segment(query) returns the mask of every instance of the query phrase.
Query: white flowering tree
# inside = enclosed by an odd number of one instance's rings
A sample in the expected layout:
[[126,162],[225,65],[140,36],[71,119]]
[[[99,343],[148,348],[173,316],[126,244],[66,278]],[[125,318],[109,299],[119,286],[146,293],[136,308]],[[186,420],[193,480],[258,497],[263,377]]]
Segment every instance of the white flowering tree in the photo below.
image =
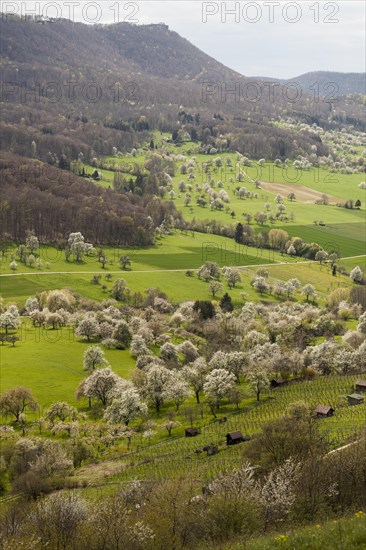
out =
[[165,342],[160,348],[160,355],[161,359],[167,363],[171,363],[177,365],[179,361],[178,354],[176,347],[172,343],[168,342]]
[[132,421],[139,417],[147,415],[148,409],[147,405],[142,401],[138,392],[135,388],[129,388],[124,391],[119,398],[113,400],[113,402],[106,409],[104,413],[104,418],[108,423],[115,424],[119,424],[123,423],[127,426]]
[[263,391],[269,388],[269,379],[267,371],[263,368],[258,367],[260,368],[256,368],[247,374],[247,378],[252,389],[255,392],[257,401],[260,401],[260,396]]
[[219,408],[221,400],[229,395],[230,391],[234,388],[235,384],[235,375],[231,373],[224,369],[215,369],[210,373],[206,377],[204,384],[204,392],[209,398],[213,399],[218,409]]
[[199,352],[197,347],[188,340],[187,340],[178,345],[177,347],[178,351],[184,355],[184,363],[190,363],[195,361],[199,356]]
[[20,320],[18,311],[16,306],[10,306],[7,311],[6,311],[0,315],[0,328],[5,329],[5,335],[7,335],[10,330],[16,330],[20,324]]
[[361,268],[358,266],[356,266],[350,273],[350,277],[353,282],[357,283],[361,283],[363,277],[363,273]]
[[90,399],[96,399],[100,401],[104,407],[107,406],[111,391],[117,383],[119,379],[118,375],[114,373],[110,367],[105,368],[99,368],[93,371],[82,383],[82,394]]
[[257,276],[251,283],[252,286],[261,294],[262,294],[269,291],[270,287],[265,278],[260,276]]
[[259,501],[263,508],[263,513],[265,526],[274,523],[280,522],[285,520],[289,513],[291,508],[295,501],[295,485],[299,472],[299,467],[292,459],[288,459],[280,466],[271,472],[264,481],[259,490]]
[[84,237],[80,232],[70,233],[68,240],[68,248],[70,252],[74,255],[75,261],[79,262],[83,260],[86,254],[91,254],[95,250],[92,244],[85,242]]
[[166,397],[165,391],[171,383],[172,375],[171,371],[165,367],[160,365],[156,365],[152,364],[147,372],[145,384],[142,389],[143,394],[147,399],[155,408],[158,414],[162,405]]
[[75,539],[79,528],[86,519],[88,515],[87,502],[75,493],[71,492],[67,494],[60,492],[55,492],[38,502],[35,508],[31,513],[30,520],[36,532],[44,542],[48,541],[50,547],[57,548],[65,548],[70,547]]
[[80,337],[85,338],[89,341],[94,338],[98,335],[98,323],[94,317],[89,315],[80,320],[75,331],[75,334]]
[[184,378],[192,387],[198,404],[200,403],[200,396],[203,391],[203,389],[206,377],[210,369],[206,362],[204,358],[200,357],[193,362],[187,365],[182,369],[182,374]]
[[224,267],[223,269],[223,273],[227,282],[229,287],[235,287],[236,284],[241,282],[242,280],[241,274],[239,270],[229,267]]
[[311,299],[315,300],[317,296],[317,293],[314,286],[312,284],[308,283],[305,285],[304,285],[300,293],[306,297],[306,302],[310,301],[309,300],[309,298],[313,298]]
[[130,346],[130,351],[132,355],[132,356],[137,357],[141,355],[149,355],[150,351],[146,344],[145,339],[139,334],[135,334],[132,338],[132,340]]
[[163,396],[166,400],[170,400],[174,402],[176,407],[176,411],[178,411],[180,406],[185,400],[191,396],[191,391],[188,384],[185,380],[181,373],[177,372],[172,374],[170,381],[166,386],[163,392]]
[[59,420],[63,422],[68,419],[73,420],[77,418],[78,414],[76,408],[70,405],[66,402],[61,402],[59,401],[52,404],[47,411],[45,416],[53,423],[57,420]]
[[84,351],[83,360],[83,369],[89,374],[97,368],[105,367],[109,364],[105,357],[104,351],[98,346],[90,346]]

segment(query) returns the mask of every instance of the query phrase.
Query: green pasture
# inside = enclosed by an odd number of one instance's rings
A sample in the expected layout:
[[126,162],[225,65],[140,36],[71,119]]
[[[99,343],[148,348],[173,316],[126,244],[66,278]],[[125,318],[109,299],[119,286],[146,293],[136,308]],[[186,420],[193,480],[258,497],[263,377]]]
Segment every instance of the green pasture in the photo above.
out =
[[313,284],[317,291],[324,294],[328,294],[337,287],[347,287],[351,288],[353,284],[349,277],[338,274],[335,278],[331,273],[331,267],[314,262],[310,262],[305,264],[289,265],[273,265],[266,268],[269,272],[269,276],[272,278],[282,280],[287,280],[293,278],[298,278],[302,285],[309,283]]
[[326,224],[325,227],[317,225],[282,225],[281,228],[287,231],[291,237],[300,237],[307,243],[316,242],[323,246],[329,253],[336,251],[340,257],[344,257],[364,255],[366,251],[366,228],[365,219],[357,223],[336,223]]
[[[127,271],[120,274],[114,275],[111,281],[101,280],[101,285],[95,285],[90,282],[92,275],[73,273],[67,274],[25,275],[1,277],[1,293],[6,303],[11,302],[22,306],[27,298],[45,290],[65,288],[71,288],[74,292],[91,299],[99,301],[110,298],[109,292],[115,279],[121,277],[125,279],[131,292],[143,292],[149,288],[158,288],[166,293],[169,299],[174,302],[188,301],[199,299],[204,300],[213,298],[209,291],[209,284],[195,277],[187,277],[183,271],[177,272],[171,271],[139,272]],[[228,291],[235,303],[243,303],[240,293],[245,292],[245,300],[258,300],[277,301],[275,297],[268,295],[259,295],[250,285],[250,276],[244,274],[242,283],[236,285],[235,289],[229,290],[224,282],[224,292]],[[216,295],[216,299],[220,299],[223,293]],[[108,289],[101,289],[105,283]]]
[[365,256],[355,257],[354,258],[342,259],[341,264],[345,266],[345,268],[350,270],[357,266],[361,267],[361,268],[365,273],[366,271],[366,254]]
[[305,186],[325,194],[334,196],[343,199],[359,200],[365,199],[365,190],[358,189],[358,184],[365,179],[363,173],[351,174],[343,174],[339,172],[333,173],[323,168],[319,168],[315,167],[308,170],[297,169],[291,165],[276,167],[273,162],[267,161],[264,167],[260,167],[254,161],[252,167],[243,167],[251,178],[266,182],[273,182],[292,185],[300,185]]
[[[30,387],[42,407],[59,400],[63,400],[76,405],[75,392],[79,383],[85,376],[83,369],[83,353],[90,344],[74,335],[72,328],[64,327],[57,330],[34,328],[28,320],[24,319],[20,328],[17,333],[20,339],[13,348],[10,344],[3,345],[0,350],[1,356],[0,391],[19,385]],[[106,349],[105,354],[114,371],[121,376],[128,377],[135,363],[128,351]]]
[[[253,160],[251,166],[238,165],[236,153],[220,153],[213,155],[195,153],[198,148],[198,144],[190,142],[175,145],[166,142],[167,136],[160,136],[157,132],[154,139],[159,148],[158,152],[163,150],[176,155],[185,155],[188,161],[193,156],[196,161],[194,184],[207,182],[208,177],[205,171],[205,163],[212,161],[213,165],[210,169],[210,178],[216,182],[221,181],[225,184],[225,188],[240,185],[247,186],[248,190],[252,190],[250,184],[252,180],[256,180],[269,183],[277,183],[294,186],[304,186],[324,194],[344,200],[350,199],[354,201],[360,199],[363,204],[363,209],[366,196],[366,191],[358,188],[358,184],[364,180],[364,175],[360,173],[352,174],[333,173],[323,168],[314,167],[308,170],[297,169],[292,165],[292,161],[287,165],[276,166],[273,161],[266,161],[264,166],[260,166],[257,161]],[[137,163],[143,166],[147,156],[153,151],[146,147],[144,151],[135,157],[122,156],[118,157],[108,156],[103,159],[104,164],[110,163],[117,169],[121,165]],[[173,179],[173,186],[181,181],[189,182],[188,177],[180,173],[180,168],[183,163],[182,161],[175,161],[176,167],[176,173]],[[113,184],[113,171],[102,169],[101,185]],[[235,181],[235,177],[239,170],[244,174],[244,180],[241,184]],[[223,163],[222,167],[215,167],[213,162],[216,157],[220,157]],[[262,195],[264,199],[271,198],[272,193],[259,190],[258,194]],[[87,171],[92,171],[93,167],[87,165]],[[232,166],[226,164],[227,159],[230,159]],[[229,181],[230,177],[234,179],[233,185]]]
[[[64,253],[51,245],[41,244],[38,256],[43,262],[40,268],[26,266],[16,259],[18,266],[15,273],[40,273],[73,272],[77,273],[88,272],[93,273],[99,271],[103,273],[116,272],[127,273],[120,268],[119,259],[122,255],[128,255],[132,262],[132,271],[144,271],[164,269],[196,269],[208,260],[217,262],[220,266],[229,265],[235,266],[252,265],[284,261],[284,257],[279,253],[272,251],[238,245],[231,239],[215,235],[192,232],[185,233],[174,232],[174,234],[158,239],[155,245],[148,247],[114,247],[102,246],[107,262],[104,271],[96,256],[85,256],[83,261],[66,261]],[[12,255],[15,251],[15,245],[10,244],[0,262],[0,273],[5,274],[12,273],[10,266]],[[295,262],[297,258],[285,257],[285,261]],[[100,248],[96,243],[95,248]]]
[[[272,162],[267,160],[263,168],[254,160],[251,166],[238,165],[236,153],[225,153],[214,155],[207,155],[195,153],[199,145],[189,142],[175,145],[166,141],[169,136],[155,131],[154,139],[159,148],[176,155],[182,154],[187,156],[187,160],[194,157],[196,161],[194,180],[190,181],[187,174],[179,173],[183,161],[176,161],[176,173],[171,183],[176,195],[173,201],[187,220],[195,219],[199,220],[214,219],[225,224],[245,222],[244,213],[254,214],[260,211],[267,211],[268,215],[277,213],[277,205],[274,199],[277,193],[255,188],[254,179],[264,182],[284,184],[292,187],[282,193],[287,215],[289,219],[288,223],[275,222],[272,226],[269,221],[262,226],[258,226],[253,219],[251,223],[256,230],[268,230],[273,227],[283,227],[290,235],[312,240],[321,239],[321,243],[329,244],[322,237],[323,233],[330,233],[339,240],[338,247],[343,257],[365,253],[364,243],[365,239],[365,213],[366,191],[358,188],[358,184],[365,178],[362,173],[352,174],[331,173],[323,168],[312,168],[308,170],[298,170],[291,165],[278,167]],[[204,208],[197,206],[196,200],[201,193],[195,190],[195,183],[202,185],[211,178],[217,184],[220,180],[231,201],[227,204],[228,211],[211,210],[208,205]],[[317,205],[315,201],[303,202],[298,199],[291,201],[287,198],[287,193],[293,190],[296,195],[296,186],[304,186],[324,194],[338,198],[340,202],[349,199],[354,201],[361,199],[361,209],[348,210],[331,205]],[[144,152],[135,157],[104,157],[103,162],[112,164],[116,167],[123,164],[139,163],[142,167],[151,149],[145,148]],[[192,185],[190,206],[184,206],[185,192],[179,193],[178,186],[181,181]],[[114,171],[103,168],[100,184],[106,186],[113,185]],[[241,199],[233,194],[237,186],[245,186],[247,191],[255,193],[257,197]],[[314,226],[315,237],[311,239],[311,227],[314,222],[322,222],[326,227]],[[213,161],[218,156],[222,159],[223,167],[215,167]],[[245,179],[240,183],[234,180],[239,169]],[[208,174],[205,171],[205,164],[211,160],[213,164]],[[226,165],[227,158],[231,160],[232,167]],[[267,203],[271,204],[269,209],[265,207]],[[216,184],[215,190],[220,191]]]
[[[224,189],[230,195],[229,212],[222,210],[211,210],[209,206],[203,207],[197,206],[195,197],[199,195],[192,191],[192,203],[188,206],[184,206],[184,192],[180,197],[177,195],[174,202],[178,210],[182,212],[185,219],[190,220],[194,219],[201,220],[214,219],[224,224],[228,224],[240,222],[246,224],[244,214],[249,214],[253,217],[258,212],[266,211],[268,216],[277,212],[277,206],[274,202],[275,195],[267,193],[259,194],[258,199],[252,198],[241,199],[233,195],[234,186]],[[308,204],[300,202],[291,201],[284,199],[283,203],[286,208],[286,213],[289,217],[289,221],[286,224],[286,230],[293,225],[307,225],[322,222],[326,224],[338,224],[363,223],[365,218],[365,210],[349,210],[330,205],[326,206],[322,205]],[[262,226],[258,226],[252,217],[251,226],[258,227],[267,230],[278,227],[284,223],[279,221],[272,224],[268,221]],[[271,203],[271,209],[267,211],[265,207],[266,203]],[[230,216],[232,211],[235,213],[235,217]],[[250,184],[246,186],[248,188]]]
[[[264,166],[260,166],[257,161],[253,160],[251,166],[240,165],[240,169],[246,173],[251,179],[266,182],[305,186],[323,193],[344,199],[356,200],[365,197],[365,191],[357,188],[358,184],[365,179],[362,173],[351,174],[333,173],[326,169],[315,167],[305,170],[294,167],[291,162],[287,165],[276,166],[273,161],[266,160]],[[215,180],[215,176],[225,183],[233,176],[234,180],[237,169],[237,153],[219,153],[211,155],[198,153],[198,143],[186,142],[179,144],[173,144],[166,141],[168,135],[160,137],[157,132],[154,138],[158,150],[154,152],[166,151],[176,155],[185,155],[188,159],[193,156],[199,165],[195,169],[196,176],[195,181],[199,181],[197,175],[201,176],[201,181],[207,181],[204,172],[204,165],[219,156],[222,160],[224,166],[211,170],[211,175]],[[123,164],[137,163],[142,165],[152,150],[145,148],[143,153],[139,153],[136,157],[126,156],[117,157],[111,156],[104,157],[105,161],[111,163],[117,168]],[[183,162],[176,161],[176,177],[180,176],[179,170]],[[228,167],[225,162],[229,158],[233,166]],[[109,177],[105,172],[102,177],[107,181]],[[180,179],[186,179],[185,175]],[[92,169],[91,165],[88,169]]]
[[[18,261],[18,270],[13,274],[10,269],[10,259],[12,251],[12,244],[3,257],[1,262],[0,291],[6,302],[13,301],[22,306],[28,297],[49,289],[70,288],[80,295],[99,301],[110,297],[110,290],[116,278],[124,278],[131,292],[143,292],[149,288],[161,288],[172,302],[177,302],[195,299],[210,299],[208,283],[198,279],[196,274],[192,277],[186,276],[186,269],[195,270],[206,261],[214,261],[221,265],[251,268],[243,270],[243,281],[230,291],[223,279],[224,292],[228,291],[236,305],[243,303],[243,292],[245,300],[264,300],[273,301],[278,299],[269,295],[259,295],[250,285],[251,276],[262,264],[269,268],[272,277],[286,280],[297,276],[303,284],[311,281],[320,293],[325,293],[336,286],[351,284],[349,278],[342,276],[332,277],[328,267],[271,251],[238,245],[231,239],[209,234],[194,233],[184,234],[176,232],[174,234],[158,240],[156,245],[146,248],[131,248],[103,247],[108,261],[104,271],[95,257],[86,257],[82,262],[66,261],[63,252],[52,246],[42,245],[38,253],[43,263],[42,268],[25,266]],[[333,242],[326,232],[322,233],[323,228],[308,227],[306,235],[309,241],[318,240],[329,249]],[[132,261],[132,270],[121,270],[117,259],[124,254],[128,254]],[[94,274],[101,275],[100,284],[92,284],[91,280]],[[363,243],[359,240],[353,239],[360,247],[354,248],[353,253],[360,252]],[[364,258],[356,258],[356,265],[364,266]],[[342,244],[342,237],[334,237],[336,245]],[[216,299],[220,298],[222,294],[217,294]],[[357,236],[357,230],[352,231]]]

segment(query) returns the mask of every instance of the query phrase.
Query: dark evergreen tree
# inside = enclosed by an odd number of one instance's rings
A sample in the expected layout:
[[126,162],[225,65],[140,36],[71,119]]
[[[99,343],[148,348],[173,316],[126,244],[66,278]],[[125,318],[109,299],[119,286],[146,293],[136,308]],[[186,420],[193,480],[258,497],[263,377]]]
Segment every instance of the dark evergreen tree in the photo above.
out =
[[199,313],[200,317],[204,320],[214,317],[215,313],[214,307],[211,301],[196,301],[193,306],[193,310]]
[[241,244],[243,241],[244,229],[242,224],[240,223],[238,223],[235,230],[234,238],[235,242]]
[[220,308],[225,312],[229,312],[233,311],[233,307],[232,300],[229,294],[227,293],[226,292],[222,298],[221,297],[220,304]]
[[198,141],[199,138],[197,130],[194,128],[192,128],[191,131],[191,140],[194,141]]
[[59,164],[59,168],[63,170],[65,170],[69,169],[70,165],[68,161],[66,156],[63,153],[60,157]]

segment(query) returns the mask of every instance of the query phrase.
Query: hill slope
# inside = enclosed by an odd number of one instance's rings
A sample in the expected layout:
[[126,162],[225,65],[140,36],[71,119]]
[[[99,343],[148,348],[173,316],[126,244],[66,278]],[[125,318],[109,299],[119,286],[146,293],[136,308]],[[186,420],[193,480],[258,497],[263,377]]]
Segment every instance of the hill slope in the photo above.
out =
[[296,77],[292,80],[298,83],[303,89],[308,90],[316,83],[319,84],[320,94],[332,93],[332,89],[326,87],[333,84],[337,87],[334,91],[337,95],[360,94],[366,94],[366,73],[346,73],[322,71],[317,71],[315,72],[310,72]]
[[[331,93],[337,95],[361,94],[366,95],[366,73],[346,73],[326,71],[315,71],[303,74],[290,79],[282,79],[262,77],[258,77],[260,80],[278,82],[284,85],[295,82],[305,91],[310,94],[314,89],[314,85],[319,85],[319,94],[324,96]],[[334,84],[336,88],[327,87]]]
[[[194,140],[213,145],[217,136],[226,136],[226,147],[256,158],[292,157],[310,150],[311,145],[316,144],[321,154],[327,154],[327,149],[311,135],[304,133],[299,137],[297,133],[273,127],[273,122],[285,116],[323,126],[347,125],[348,118],[355,127],[364,124],[362,104],[340,102],[336,107],[325,102],[315,102],[306,93],[295,102],[288,98],[281,87],[276,87],[273,97],[269,88],[260,83],[250,86],[253,82],[216,61],[164,25],[133,25],[126,23],[107,25],[87,25],[64,20],[40,24],[33,20],[21,20],[15,16],[0,20],[0,41],[2,96],[4,106],[1,127],[3,137],[2,148],[17,154],[37,157],[45,161],[49,152],[57,156],[64,155],[70,160],[76,159],[80,151],[89,159],[111,153],[113,147],[125,151],[144,143],[153,129],[174,133],[182,129]],[[300,143],[300,150],[294,150],[294,139]],[[31,149],[32,141],[37,144],[36,152]],[[234,86],[237,94],[228,93]]]

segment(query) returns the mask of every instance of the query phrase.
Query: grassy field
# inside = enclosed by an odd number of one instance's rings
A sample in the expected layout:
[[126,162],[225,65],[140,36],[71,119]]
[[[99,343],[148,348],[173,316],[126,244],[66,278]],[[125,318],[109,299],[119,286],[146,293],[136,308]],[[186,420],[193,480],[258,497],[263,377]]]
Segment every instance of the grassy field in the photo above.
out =
[[255,540],[250,540],[244,543],[240,543],[230,544],[226,546],[227,550],[273,550],[277,549],[289,550],[298,549],[321,550],[333,550],[337,549],[362,550],[366,549],[366,515],[363,511],[358,511],[351,517],[325,522],[321,522],[309,527],[290,530],[285,530],[280,534],[267,535]]
[[[87,258],[82,262],[66,261],[62,252],[50,246],[42,245],[39,254],[44,263],[42,268],[24,266],[18,261],[18,269],[14,274],[10,271],[9,262],[10,250],[1,263],[0,289],[5,302],[12,301],[22,306],[28,297],[48,289],[71,288],[74,292],[95,300],[102,300],[110,297],[109,292],[116,278],[124,278],[132,292],[143,292],[149,288],[159,288],[165,292],[170,300],[177,302],[191,300],[193,295],[196,299],[210,299],[208,284],[194,276],[189,278],[185,273],[187,269],[195,269],[208,260],[217,262],[220,266],[227,265],[241,267],[243,281],[230,291],[224,281],[224,292],[229,291],[234,303],[239,304],[243,303],[242,293],[246,293],[243,299],[256,301],[260,299],[275,301],[276,297],[269,295],[260,296],[250,285],[251,278],[260,265],[264,265],[269,269],[271,278],[287,280],[296,277],[304,284],[312,282],[319,293],[326,293],[338,286],[352,286],[348,277],[342,276],[332,277],[328,267],[266,250],[246,247],[236,245],[233,240],[213,235],[207,235],[196,233],[192,236],[177,233],[159,240],[155,246],[143,249],[133,249],[104,247],[108,262],[104,271],[95,257]],[[121,270],[117,259],[123,254],[128,254],[132,260],[132,270]],[[365,256],[341,262],[348,268],[359,265],[365,270]],[[92,284],[91,278],[97,273],[101,275],[100,285]],[[49,268],[45,270],[46,261],[49,261]],[[309,228],[309,238],[314,236]],[[223,295],[218,293],[217,300]],[[108,281],[106,274],[111,277]]]
[[353,284],[349,277],[338,275],[334,278],[331,274],[331,269],[327,266],[317,264],[319,263],[311,262],[313,263],[299,264],[295,266],[277,265],[269,266],[267,267],[270,277],[277,279],[284,280],[292,278],[298,278],[302,285],[309,283],[313,284],[319,292],[326,294],[339,287],[346,287],[351,288]]
[[[195,276],[187,277],[184,271],[156,271],[152,272],[142,271],[141,272],[127,271],[115,274],[110,281],[102,279],[100,285],[95,285],[90,282],[92,274],[75,273],[23,274],[12,276],[2,276],[0,280],[1,286],[1,293],[6,303],[15,302],[21,307],[27,298],[42,291],[51,289],[70,288],[76,293],[98,301],[110,298],[109,292],[115,279],[121,277],[125,279],[128,287],[133,292],[143,292],[149,288],[158,288],[164,291],[172,302],[188,301],[193,299],[212,299],[209,289],[209,284]],[[345,276],[332,277],[329,268],[312,262],[301,264],[264,264],[273,278],[285,280],[297,277],[303,285],[311,281],[319,293],[324,294],[339,286],[352,286],[350,279]],[[255,291],[250,284],[257,267],[242,268],[242,282],[237,284],[235,288],[229,289],[223,279],[224,292],[229,292],[235,305],[239,305],[246,301],[280,301],[275,296],[267,294],[262,295]],[[218,293],[215,298],[219,300],[223,293]],[[300,300],[304,299],[297,294],[296,298]],[[106,285],[106,289],[102,289],[102,285]]]
[[[179,193],[178,186],[181,181],[188,183],[187,175],[180,175],[179,169],[171,182],[176,195],[174,202],[177,208],[183,212],[186,219],[215,219],[224,223],[232,223],[231,211],[235,211],[236,217],[234,221],[241,221],[243,212],[247,212],[253,215],[258,211],[264,211],[266,203],[270,203],[272,213],[276,212],[277,205],[274,200],[277,193],[268,191],[264,189],[256,189],[251,179],[255,179],[255,168],[245,167],[246,173],[251,174],[250,179],[244,179],[243,183],[229,182],[230,177],[235,180],[235,169],[229,172],[223,172],[219,169],[211,174],[210,178],[214,180],[216,184],[221,180],[224,184],[224,188],[230,196],[230,212],[220,211],[211,211],[209,207],[197,207],[195,197],[199,194],[192,190],[192,202],[188,207],[184,205],[185,193]],[[287,224],[306,225],[312,224],[316,220],[321,220],[327,224],[350,224],[364,221],[366,191],[358,189],[357,184],[361,182],[362,175],[354,174],[350,175],[338,174],[332,174],[332,177],[338,177],[337,181],[326,186],[339,196],[339,201],[350,199],[355,200],[360,199],[363,207],[359,210],[349,210],[331,205],[325,205],[315,204],[315,200],[308,202],[302,202],[298,200],[290,201],[286,195],[291,191],[296,192],[296,185],[308,186],[317,191],[324,193],[330,192],[322,189],[322,183],[316,185],[311,181],[314,176],[315,168],[307,172],[303,172],[298,183],[288,184],[290,188],[283,195],[287,214],[293,216],[294,221]],[[235,189],[238,185],[243,186],[249,191],[258,194],[257,198],[251,198],[241,199],[234,194]],[[285,183],[281,168],[274,167],[273,179],[269,182]],[[101,185],[109,185],[114,172],[103,169]],[[202,171],[195,176],[193,183],[193,190],[195,183],[203,184],[208,177]],[[202,164],[213,158],[205,155],[195,155],[197,162]],[[231,155],[219,155],[223,159]],[[235,155],[231,157],[235,163]]]
[[308,243],[315,242],[319,243],[324,249],[330,253],[334,251],[341,257],[345,257],[361,255],[365,254],[366,230],[365,221],[357,223],[337,223],[326,225],[326,227],[311,225],[306,226],[290,225],[281,226],[285,230],[293,237],[300,236]]
[[[221,265],[234,265],[238,266],[255,264],[270,263],[278,261],[284,261],[284,256],[276,252],[252,247],[239,246],[231,239],[215,235],[192,232],[185,234],[176,231],[174,234],[158,239],[155,245],[146,248],[130,247],[102,247],[108,260],[104,271],[96,257],[85,257],[82,262],[66,261],[64,253],[53,246],[41,244],[39,254],[42,264],[42,268],[25,266],[18,261],[18,267],[16,273],[59,272],[96,272],[121,271],[119,264],[119,257],[126,254],[131,258],[133,271],[144,271],[164,269],[180,269],[184,270],[198,268],[207,260],[214,261]],[[12,273],[10,268],[11,254],[15,247],[9,244],[9,248],[0,263],[1,273]],[[285,257],[287,262],[294,262],[297,258]]]
[[[109,292],[115,279],[121,277],[125,279],[128,287],[133,292],[143,292],[149,288],[158,288],[164,291],[172,302],[177,302],[201,299],[213,299],[209,291],[209,284],[196,277],[187,277],[184,272],[159,271],[151,272],[138,272],[130,271],[114,275],[111,281],[100,281],[108,287],[103,290],[101,286],[90,283],[91,275],[74,273],[66,274],[50,274],[44,275],[38,274],[1,277],[1,293],[6,303],[15,303],[22,306],[28,297],[45,290],[53,289],[70,288],[75,292],[85,297],[99,301],[110,298]],[[251,301],[265,300],[270,302],[278,301],[277,297],[268,294],[260,295],[250,286],[252,276],[245,272],[242,283],[237,284],[235,288],[229,290],[225,282],[223,292],[229,292],[235,305],[243,304],[244,300]],[[215,298],[219,300],[223,293],[218,293]],[[244,299],[240,295],[245,292]]]
[[[76,337],[71,328],[63,328],[56,330],[33,328],[25,318],[18,333],[20,341],[13,347],[8,344],[1,347],[2,366],[0,380],[1,391],[21,384],[32,389],[42,408],[58,400],[65,400],[76,405],[75,391],[79,383],[85,376],[83,369],[83,353],[90,344]],[[114,371],[121,376],[128,377],[135,362],[131,357],[129,351],[106,349],[105,354]]]
[[[86,257],[82,262],[66,261],[63,253],[51,246],[41,245],[39,255],[43,262],[41,268],[25,266],[19,262],[17,271],[13,274],[10,269],[11,246],[1,261],[0,290],[5,300],[13,300],[21,305],[30,296],[48,289],[69,288],[80,294],[96,300],[109,298],[109,291],[115,278],[124,278],[132,292],[142,292],[149,288],[161,288],[174,301],[190,300],[193,296],[204,299],[209,298],[208,284],[195,277],[186,277],[185,270],[198,268],[206,261],[216,261],[219,265],[244,266],[270,265],[277,262],[297,263],[298,259],[267,250],[239,246],[231,239],[218,236],[195,233],[185,235],[177,232],[172,235],[158,240],[156,245],[148,248],[131,248],[103,247],[108,261],[104,271],[95,257]],[[241,302],[240,293],[245,291],[247,299],[259,299],[250,285],[250,278],[244,275],[244,281],[230,292],[234,301]],[[124,254],[128,254],[132,261],[132,270],[120,270],[118,258]],[[90,280],[96,272],[102,276],[100,285],[91,284]],[[108,274],[112,276],[109,282],[104,276]]]
[[[194,153],[198,145],[189,142],[176,146],[165,141],[167,136],[157,134],[154,137],[156,143],[170,153],[179,154],[186,154],[188,159],[193,156],[196,162],[191,194],[192,200],[189,206],[184,206],[185,192],[180,193],[178,187],[181,181],[189,183],[188,177],[179,172],[183,161],[176,161],[176,173],[171,183],[176,195],[173,200],[177,208],[182,211],[187,220],[197,219],[201,220],[214,219],[226,224],[243,221],[243,212],[253,215],[257,212],[266,210],[265,204],[270,203],[269,213],[277,213],[277,205],[274,200],[277,193],[275,185],[285,186],[280,189],[289,220],[283,227],[292,236],[298,236],[309,242],[315,241],[329,248],[334,247],[341,255],[346,257],[365,253],[365,213],[366,191],[359,189],[358,185],[364,177],[362,173],[352,174],[331,173],[321,168],[312,168],[308,170],[297,170],[292,165],[276,167],[273,162],[267,161],[263,167],[253,160],[251,166],[237,166],[237,155],[232,153],[217,154],[222,160],[222,167],[211,166],[209,176],[205,172],[205,164],[217,156]],[[229,211],[212,211],[207,205],[204,209],[196,204],[196,197],[200,194],[195,191],[195,183],[201,184],[211,178],[215,183],[215,188],[218,192],[217,182],[221,181],[230,198]],[[135,158],[127,157],[106,157],[103,162],[112,163],[116,166],[126,163],[136,162],[143,166],[146,157],[151,151],[147,150]],[[361,199],[361,209],[348,210],[334,205],[340,201]],[[245,186],[248,192],[256,193],[256,197],[241,199],[233,193],[237,186]],[[103,168],[101,185],[110,185],[113,180],[113,172]],[[333,197],[330,205],[314,204],[320,193]],[[268,223],[260,227],[253,222],[253,226],[258,230],[281,226],[280,221],[272,226]],[[287,197],[289,192],[298,190],[299,197],[291,202]],[[236,174],[240,169],[245,179],[240,183],[235,181]],[[254,179],[264,183],[261,189],[256,189]],[[302,197],[303,188],[308,189],[309,197]],[[315,221],[324,223],[325,227],[313,225]],[[226,165],[228,158],[231,162],[231,166]],[[235,218],[231,217],[231,212],[235,212]],[[314,197],[309,199],[313,189]]]
[[366,256],[362,256],[360,257],[356,257],[344,259],[342,259],[341,264],[345,266],[346,268],[350,270],[357,266],[360,266],[363,270],[365,273],[366,269]]

